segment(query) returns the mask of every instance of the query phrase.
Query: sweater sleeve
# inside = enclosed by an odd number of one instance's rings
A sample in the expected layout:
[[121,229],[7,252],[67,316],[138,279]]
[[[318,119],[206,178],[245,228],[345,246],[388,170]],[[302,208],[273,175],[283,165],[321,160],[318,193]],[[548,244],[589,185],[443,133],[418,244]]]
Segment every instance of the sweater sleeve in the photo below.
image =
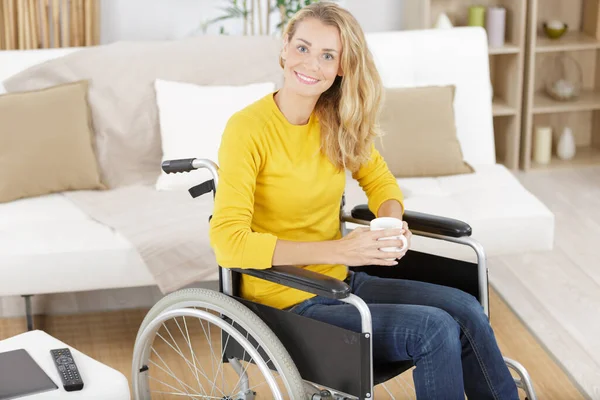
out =
[[211,246],[215,253],[218,264],[223,268],[267,269],[271,266],[277,238],[274,234],[253,232],[251,228],[254,206],[254,194],[256,186],[256,179],[261,167],[261,158],[260,143],[257,139],[258,127],[254,120],[238,112],[230,118],[222,136],[219,152],[219,179],[214,202],[214,210],[210,225],[209,234]]
[[359,184],[367,196],[369,210],[376,216],[381,205],[386,201],[392,199],[398,200],[402,207],[402,211],[404,214],[404,197],[395,177],[389,170],[387,164],[373,143],[371,146],[371,157],[369,161],[361,166],[357,171],[352,174],[353,178],[357,180]]

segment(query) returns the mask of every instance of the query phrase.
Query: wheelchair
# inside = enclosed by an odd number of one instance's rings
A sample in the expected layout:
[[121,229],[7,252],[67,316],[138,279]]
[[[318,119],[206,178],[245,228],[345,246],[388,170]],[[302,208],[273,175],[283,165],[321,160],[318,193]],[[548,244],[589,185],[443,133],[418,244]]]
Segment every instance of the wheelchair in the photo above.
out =
[[[165,296],[150,309],[138,330],[132,362],[132,386],[134,399],[164,399],[171,398],[241,400],[272,399],[323,399],[342,400],[374,398],[376,392],[394,399],[392,383],[415,365],[410,361],[375,365],[372,361],[372,338],[371,315],[365,302],[353,294],[346,283],[321,274],[292,266],[279,266],[264,270],[231,269],[219,267],[219,291],[194,287],[181,289]],[[406,210],[404,217],[414,234],[471,247],[478,258],[475,263],[409,250],[398,267],[381,268],[365,267],[351,268],[377,276],[417,280],[456,287],[476,297],[489,318],[487,267],[484,248],[471,237],[471,227],[465,222]],[[361,316],[362,332],[351,331],[285,311],[249,301],[239,296],[239,284],[244,274],[317,295],[339,300],[355,306]],[[194,198],[210,192],[215,196],[218,185],[218,165],[209,159],[179,159],[163,161],[162,168],[166,173],[178,173],[207,168],[214,178],[188,190]],[[340,211],[340,226],[343,235],[348,233],[347,223],[367,225],[374,217],[366,205],[360,205],[347,212],[342,197]],[[536,396],[529,374],[520,363],[504,357],[507,366],[516,373],[515,382],[529,400],[535,400]],[[402,388],[411,383],[405,378]],[[173,357],[166,361],[167,351]]]

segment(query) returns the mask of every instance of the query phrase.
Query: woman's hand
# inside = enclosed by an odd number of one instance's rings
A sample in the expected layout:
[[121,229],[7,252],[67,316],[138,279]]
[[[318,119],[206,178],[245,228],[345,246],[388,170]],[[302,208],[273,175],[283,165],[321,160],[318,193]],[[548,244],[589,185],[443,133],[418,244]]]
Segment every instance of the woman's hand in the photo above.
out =
[[[352,266],[372,265],[393,266],[398,264],[397,259],[402,258],[410,246],[410,239],[412,234],[408,229],[406,222],[403,222],[403,229],[391,229],[372,231],[367,227],[360,227],[353,230],[347,235],[336,242],[336,252],[341,264]],[[377,241],[380,238],[403,235],[407,238],[408,245],[403,251],[397,252],[384,252],[379,248],[388,247],[402,247],[404,243],[400,240],[396,239],[381,241]]]
[[405,250],[403,251],[404,255],[409,248],[410,250],[411,245],[412,233],[410,230],[406,221],[403,221],[403,235],[406,237],[407,241],[407,246]]

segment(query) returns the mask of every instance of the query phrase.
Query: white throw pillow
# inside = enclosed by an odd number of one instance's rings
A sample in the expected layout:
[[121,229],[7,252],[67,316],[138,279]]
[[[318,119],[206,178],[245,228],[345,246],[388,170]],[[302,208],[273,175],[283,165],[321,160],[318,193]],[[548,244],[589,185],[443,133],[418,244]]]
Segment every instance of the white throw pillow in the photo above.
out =
[[[206,158],[218,163],[218,152],[223,132],[230,117],[236,112],[275,91],[275,83],[271,82],[250,84],[241,86],[201,86],[196,84],[159,80],[155,82],[156,94],[160,125],[163,155],[162,160],[194,158]],[[209,171],[203,168],[186,173],[167,174],[162,170],[155,186],[157,190],[186,190],[207,180],[213,178]]]

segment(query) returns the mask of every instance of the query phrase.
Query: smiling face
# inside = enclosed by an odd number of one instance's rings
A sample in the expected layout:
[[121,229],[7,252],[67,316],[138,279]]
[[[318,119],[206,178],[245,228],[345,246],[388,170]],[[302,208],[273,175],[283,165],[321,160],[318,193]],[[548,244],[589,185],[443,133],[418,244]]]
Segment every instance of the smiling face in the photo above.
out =
[[342,75],[340,62],[342,47],[339,31],[336,27],[324,24],[316,18],[308,18],[298,23],[292,38],[285,37],[282,55],[284,62],[284,71],[285,87],[299,95],[311,97],[319,96],[331,87],[338,75]]

